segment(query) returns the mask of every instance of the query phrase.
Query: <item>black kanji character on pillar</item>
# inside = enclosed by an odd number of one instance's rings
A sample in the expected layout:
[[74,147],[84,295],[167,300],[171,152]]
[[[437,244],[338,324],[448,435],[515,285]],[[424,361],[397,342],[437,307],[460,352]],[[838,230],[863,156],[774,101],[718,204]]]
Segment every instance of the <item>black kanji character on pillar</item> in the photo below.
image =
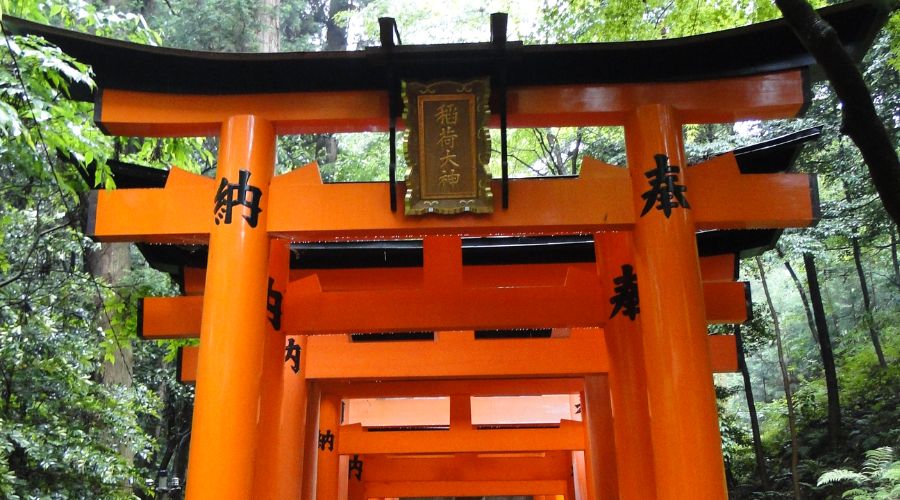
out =
[[673,208],[681,207],[690,209],[690,206],[684,194],[688,188],[679,183],[680,166],[668,165],[668,156],[657,153],[654,157],[656,164],[655,168],[645,172],[645,176],[649,179],[650,189],[641,195],[646,202],[640,216],[646,215],[656,204],[656,210],[662,210],[666,218],[670,216]]
[[633,321],[639,312],[639,301],[637,279],[637,275],[634,273],[631,265],[621,265],[622,275],[613,279],[615,285],[614,290],[615,293],[610,300],[614,307],[610,317],[611,318],[621,311]]
[[283,293],[273,289],[274,282],[274,278],[269,277],[268,281],[267,302],[267,309],[270,314],[268,318],[274,330],[280,331],[281,327],[282,307]]
[[363,461],[359,459],[359,454],[355,454],[349,462],[349,476],[351,477],[355,474],[357,480],[361,480],[363,469]]
[[243,206],[249,209],[249,215],[242,216],[251,227],[255,228],[257,224],[259,215],[262,211],[260,204],[262,193],[261,189],[255,186],[249,185],[249,180],[251,173],[247,170],[239,170],[239,180],[237,184],[229,183],[227,178],[223,177],[221,181],[215,196],[215,205],[214,209],[215,221],[217,225],[221,222],[225,224],[232,224],[232,209],[237,206]]
[[294,362],[291,368],[294,372],[294,373],[298,373],[300,369],[300,361],[301,347],[294,342],[296,341],[292,338],[288,338],[288,343],[285,349],[286,350],[285,359],[284,357],[285,362],[290,361]]
[[582,412],[582,405],[581,403],[577,403],[576,405],[575,403],[575,410],[576,408],[575,414],[581,414]]
[[334,445],[335,436],[330,429],[327,429],[326,433],[319,432],[319,437],[318,446],[320,450],[324,450],[327,445],[330,451],[333,451]]

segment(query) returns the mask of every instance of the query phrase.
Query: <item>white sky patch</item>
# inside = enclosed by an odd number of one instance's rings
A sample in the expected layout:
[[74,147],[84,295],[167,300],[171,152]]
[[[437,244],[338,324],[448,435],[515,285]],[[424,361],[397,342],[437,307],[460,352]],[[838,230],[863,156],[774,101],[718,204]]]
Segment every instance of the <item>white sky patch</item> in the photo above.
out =
[[743,137],[753,136],[758,129],[762,122],[757,120],[750,120],[738,122],[733,125],[733,129],[738,136]]
[[521,40],[537,30],[540,11],[543,2],[539,0],[442,0],[438,1],[410,0],[376,0],[373,4],[355,13],[349,21],[348,38],[352,43],[364,38],[365,29],[376,21],[368,17],[383,16],[394,17],[397,21],[403,45],[488,42],[490,38],[490,14],[503,11],[509,15],[507,32],[509,41]]

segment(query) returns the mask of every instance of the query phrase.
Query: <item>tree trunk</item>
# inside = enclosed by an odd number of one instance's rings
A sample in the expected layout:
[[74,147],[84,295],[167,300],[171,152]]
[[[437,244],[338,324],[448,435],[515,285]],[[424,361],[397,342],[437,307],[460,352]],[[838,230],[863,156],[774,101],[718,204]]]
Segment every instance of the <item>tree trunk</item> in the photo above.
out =
[[802,284],[792,266],[783,253],[779,248],[776,248],[776,252],[783,261],[784,265],[792,279],[799,294],[803,305],[807,320],[808,327],[814,341],[817,342],[816,328],[813,316],[807,296]]
[[851,240],[854,260],[858,277],[860,282],[864,309],[863,313],[864,319],[869,331],[871,340],[873,344],[880,367],[886,369],[887,365],[880,341],[880,334],[874,320],[873,314],[867,282],[861,259],[861,250],[858,238],[854,237]]
[[[97,319],[98,326],[116,339],[116,347],[112,361],[105,361],[101,368],[102,382],[107,385],[120,385],[126,387],[131,387],[133,382],[131,369],[133,365],[133,353],[129,342],[123,338],[122,332],[113,328],[111,314],[105,309],[104,304],[99,303],[100,312]],[[118,284],[131,268],[130,253],[130,243],[103,243],[98,250],[90,252],[88,256],[88,264],[90,272],[96,279],[114,287]],[[129,463],[133,463],[134,451],[128,445],[120,445],[119,452]]]
[[832,447],[835,448],[840,444],[841,417],[838,382],[833,351],[820,290],[816,269],[814,256],[810,253],[803,253],[804,263],[815,319],[815,323],[825,375],[828,406],[828,429],[829,441]]
[[[349,0],[330,0],[327,16],[324,20],[325,26],[325,42],[324,51],[347,51],[348,41],[347,30],[336,21],[336,15],[352,7]],[[337,161],[339,150],[338,138],[332,133],[327,133],[316,136],[316,149],[315,154],[321,165],[326,165]]]
[[280,52],[280,24],[279,20],[280,0],[261,0],[258,11],[259,21],[259,36],[258,41],[261,52]]
[[347,49],[348,41],[347,29],[336,22],[336,15],[351,8],[350,0],[331,0],[329,5],[328,18],[326,24],[326,37],[325,50],[330,51],[342,51]]
[[793,403],[793,396],[782,344],[780,323],[772,301],[768,287],[764,269],[761,259],[757,255],[756,261],[760,274],[761,282],[773,322],[779,363],[782,377],[788,413],[788,422],[791,439],[791,471],[793,490],[795,500],[801,500],[798,470],[798,441],[796,425],[796,418]]
[[745,354],[743,346],[743,341],[740,324],[735,328],[735,335],[737,346],[738,365],[742,375],[750,419],[752,433],[754,456],[755,456],[757,473],[761,485],[764,490],[769,490],[770,486],[764,452],[762,445],[759,424],[751,382],[749,371],[746,362]]
[[891,257],[894,275],[893,281],[896,286],[900,287],[900,261],[898,261],[898,247],[897,232],[893,227],[891,230]]
[[829,318],[832,324],[833,330],[839,337],[841,331],[840,324],[836,312],[836,307],[835,302],[831,294],[830,289],[827,283],[829,279],[829,274],[827,269],[823,270],[823,275],[825,286],[821,287],[823,298],[829,303]]
[[846,51],[840,41],[835,30],[817,14],[805,0],[775,0],[776,4],[781,11],[785,20],[825,73],[842,105],[842,132],[848,135],[857,146],[868,168],[871,178],[886,211],[896,224],[900,224],[900,161],[885,128],[876,112],[871,95],[855,62]]

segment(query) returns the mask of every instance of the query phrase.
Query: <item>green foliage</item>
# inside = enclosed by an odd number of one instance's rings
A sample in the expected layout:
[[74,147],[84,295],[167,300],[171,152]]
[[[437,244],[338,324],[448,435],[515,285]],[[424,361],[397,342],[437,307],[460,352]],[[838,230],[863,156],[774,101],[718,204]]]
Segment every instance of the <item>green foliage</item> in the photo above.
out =
[[841,497],[855,500],[888,499],[898,498],[900,494],[900,461],[895,461],[893,448],[886,446],[871,450],[865,453],[866,458],[860,472],[843,469],[834,469],[824,473],[818,479],[817,486],[826,486],[838,483],[848,483],[856,487],[843,491]]
[[[93,247],[81,232],[81,197],[90,185],[112,186],[105,161],[118,152],[120,158],[161,163],[181,156],[190,169],[198,142],[170,141],[114,141],[83,118],[92,114],[91,106],[66,99],[70,83],[92,84],[89,69],[38,38],[10,36],[0,46],[0,192],[0,304],[0,495],[4,498],[133,498],[155,467],[151,461],[158,446],[147,432],[166,412],[160,413],[160,400],[143,380],[147,377],[130,369],[131,384],[121,385],[102,383],[102,365],[130,347],[134,334],[135,294],[163,293],[171,286],[159,274],[142,268],[128,276],[115,288],[91,275],[85,262]],[[41,21],[146,43],[156,40],[138,15],[122,14],[84,2],[17,2],[7,11]],[[135,454],[133,461],[121,452],[126,448]]]
[[542,10],[542,22],[538,32],[546,42],[600,42],[648,40],[696,35],[772,19],[779,13],[773,3],[750,0],[741,0],[730,2],[695,2],[687,0],[666,1],[660,0],[631,0],[615,1],[593,0],[546,0]]

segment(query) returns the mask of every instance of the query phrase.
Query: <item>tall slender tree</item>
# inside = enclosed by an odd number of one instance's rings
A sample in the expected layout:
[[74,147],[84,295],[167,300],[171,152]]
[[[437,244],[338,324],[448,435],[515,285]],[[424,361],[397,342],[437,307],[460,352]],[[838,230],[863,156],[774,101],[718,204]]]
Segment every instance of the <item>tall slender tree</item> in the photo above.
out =
[[815,324],[821,356],[823,362],[828,402],[828,434],[830,443],[834,448],[839,444],[841,429],[841,411],[838,381],[834,356],[819,285],[814,256],[808,252],[803,255],[807,281],[809,285],[810,295],[815,318]]
[[755,259],[760,275],[761,282],[766,300],[773,322],[779,365],[781,373],[787,408],[788,425],[791,439],[791,463],[790,468],[793,491],[795,500],[801,500],[801,495],[798,462],[799,445],[795,412],[790,378],[782,342],[782,333],[778,316],[775,309],[768,286],[764,266],[758,255]]

